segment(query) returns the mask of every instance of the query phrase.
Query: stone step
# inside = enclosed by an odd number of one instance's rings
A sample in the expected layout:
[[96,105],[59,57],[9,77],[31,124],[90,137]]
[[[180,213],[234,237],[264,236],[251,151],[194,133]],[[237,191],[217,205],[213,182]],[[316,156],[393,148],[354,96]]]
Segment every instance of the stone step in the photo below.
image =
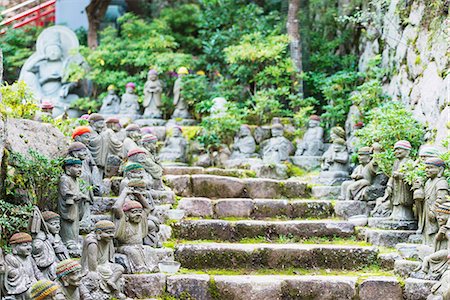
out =
[[279,198],[308,198],[310,194],[307,183],[296,180],[279,180],[259,178],[245,178],[243,179],[223,176],[198,174],[199,175],[166,175],[164,178],[165,183],[174,191],[176,195],[184,197],[203,197],[215,199],[222,198],[262,198],[266,199]]
[[349,300],[353,299],[368,300],[403,300],[401,283],[394,277],[375,276],[358,280],[358,276],[307,276],[285,275],[231,275],[227,276],[221,275],[191,274],[172,275],[158,274],[141,274],[137,275],[124,275],[126,296],[137,299],[144,299],[169,296],[179,299],[211,300],[215,299],[230,300],[288,300],[297,299],[320,300]]
[[340,186],[328,186],[316,185],[318,186],[313,186],[311,190],[311,193],[314,198],[323,199],[337,199],[340,194]]
[[188,240],[208,240],[237,241],[246,238],[266,237],[270,239],[275,239],[284,236],[300,239],[304,239],[314,237],[326,237],[330,238],[339,237],[343,238],[353,236],[355,232],[354,225],[346,221],[322,220],[263,221],[259,220],[225,221],[227,220],[185,220],[172,224],[172,235],[176,238]]
[[178,208],[185,210],[186,217],[210,217],[215,218],[234,217],[258,219],[278,217],[295,218],[328,218],[332,216],[334,212],[332,202],[328,200],[294,200],[272,199],[253,199],[245,198],[235,199],[231,198],[212,200],[208,198],[181,198],[178,203]]
[[408,240],[409,237],[416,234],[416,231],[412,230],[389,230],[369,228],[365,227],[360,229],[358,233],[359,238],[367,242],[377,246],[391,247],[395,247],[398,243],[402,243]]
[[183,166],[165,166],[163,173],[165,175],[195,175],[200,174],[215,175],[233,177],[243,178],[250,177],[255,177],[255,173],[249,170],[228,168],[227,169],[217,168],[210,168]]
[[249,269],[254,269],[267,268],[274,269],[297,268],[309,269],[320,268],[351,270],[360,269],[371,265],[377,262],[378,249],[374,247],[346,246],[332,245],[288,244],[247,244],[225,243],[202,243],[200,244],[180,244],[175,246],[175,259],[180,262],[184,268],[193,269],[204,269],[219,268],[236,269],[240,268]]

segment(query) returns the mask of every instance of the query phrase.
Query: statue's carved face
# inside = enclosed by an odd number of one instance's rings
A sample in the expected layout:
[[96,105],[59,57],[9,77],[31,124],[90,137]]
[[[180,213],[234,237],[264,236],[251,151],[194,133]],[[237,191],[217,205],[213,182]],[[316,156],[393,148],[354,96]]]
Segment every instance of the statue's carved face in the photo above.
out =
[[96,230],[96,232],[100,240],[106,241],[110,241],[114,238],[115,232],[116,231],[112,228],[108,229],[100,230]]
[[113,129],[112,130],[115,132],[119,132],[121,129],[121,127],[119,123],[108,123],[106,124],[107,128]]
[[61,279],[64,285],[67,286],[79,287],[81,284],[81,282],[82,276],[80,271],[74,271],[62,277]]
[[126,177],[129,179],[143,179],[145,174],[145,170],[139,169],[135,170],[134,170],[127,172]]
[[86,145],[88,145],[90,141],[90,133],[85,133],[81,135],[80,135],[75,138],[75,141],[78,141]]
[[401,159],[404,158],[408,156],[410,151],[406,149],[401,148],[398,148],[394,149],[394,154],[397,159]]
[[249,136],[251,134],[250,129],[246,126],[241,126],[240,129],[240,135],[243,136]]
[[346,150],[346,146],[345,145],[337,144],[333,144],[333,149],[334,147],[335,152],[344,152]]
[[276,137],[283,136],[284,130],[282,129],[274,128],[273,127],[271,131],[272,137]]
[[47,58],[51,61],[55,61],[61,59],[62,55],[62,53],[61,48],[57,45],[50,45],[45,48],[45,54]]
[[147,150],[151,152],[155,151],[156,149],[156,143],[152,142],[144,142],[146,143],[142,143],[143,147]]
[[51,220],[47,222],[46,223],[47,227],[50,232],[50,233],[54,235],[59,234],[60,230],[60,219],[58,218],[56,218]]
[[129,221],[133,223],[140,223],[142,218],[143,213],[143,209],[139,208],[135,208],[128,211],[126,213],[127,216]]
[[94,130],[98,132],[100,132],[104,129],[105,125],[105,121],[104,120],[101,120],[97,121],[91,122],[91,125]]
[[80,149],[82,150],[73,151],[71,154],[75,157],[81,160],[85,160],[86,159],[88,154],[87,149]]
[[173,137],[178,137],[182,136],[182,133],[180,129],[176,127],[174,127],[173,130]]
[[359,154],[358,157],[358,161],[363,165],[365,165],[369,163],[371,159],[371,155],[367,154]]
[[116,93],[114,89],[109,89],[108,92],[109,95],[115,95],[115,93]]
[[126,93],[130,94],[134,94],[135,90],[135,89],[131,87],[127,87],[126,89]]
[[446,214],[441,212],[437,212],[437,216],[436,216],[439,226],[443,226],[446,225],[449,219],[450,215],[448,214]]
[[312,128],[317,127],[319,124],[319,122],[315,120],[310,120],[309,122],[309,126],[307,127]]
[[133,140],[133,141],[138,142],[142,137],[142,135],[140,131],[138,130],[131,130],[133,131],[128,131],[128,132],[127,136]]
[[155,74],[149,74],[148,76],[148,80],[153,81],[157,80],[158,76]]
[[76,164],[74,165],[66,166],[66,174],[72,177],[80,177],[82,173],[82,166],[80,164]]
[[13,245],[12,249],[14,254],[15,254],[22,257],[29,257],[27,256],[31,255],[32,247],[32,243],[30,242],[25,242],[27,243],[22,243],[14,245]]
[[425,167],[426,176],[429,178],[436,178],[440,173],[442,169],[443,168],[433,165],[429,165],[428,163]]
[[66,298],[62,291],[58,289],[56,292],[56,294],[50,299],[55,300],[66,300]]

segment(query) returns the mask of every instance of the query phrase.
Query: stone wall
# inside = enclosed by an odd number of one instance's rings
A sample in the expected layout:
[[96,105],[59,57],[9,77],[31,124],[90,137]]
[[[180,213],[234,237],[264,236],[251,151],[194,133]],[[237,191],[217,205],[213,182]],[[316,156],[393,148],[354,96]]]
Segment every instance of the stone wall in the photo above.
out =
[[450,91],[450,19],[448,13],[448,0],[384,0],[378,1],[378,6],[374,15],[366,29],[360,44],[361,55],[359,65],[359,70],[364,71],[370,58],[378,54],[382,55],[382,66],[390,72],[384,87],[386,92],[395,100],[399,100],[408,105],[414,113],[415,118],[427,126],[429,130],[428,139],[434,139],[438,145],[449,133],[450,109],[449,105]]

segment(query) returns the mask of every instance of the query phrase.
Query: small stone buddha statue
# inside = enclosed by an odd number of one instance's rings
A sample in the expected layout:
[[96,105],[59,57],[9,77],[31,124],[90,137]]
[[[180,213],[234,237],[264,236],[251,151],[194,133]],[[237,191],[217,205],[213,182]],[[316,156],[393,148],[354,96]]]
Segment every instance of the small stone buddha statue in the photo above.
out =
[[124,115],[139,115],[140,109],[138,100],[138,96],[135,93],[135,84],[131,82],[129,82],[126,86],[126,93],[122,95],[119,114]]
[[120,98],[116,93],[116,89],[114,85],[109,85],[107,89],[108,95],[103,99],[101,108],[99,112],[101,114],[111,115],[115,115],[119,113],[120,109]]
[[153,118],[158,119],[162,118],[161,106],[162,106],[161,98],[162,92],[162,83],[158,78],[158,74],[156,70],[152,69],[148,72],[147,81],[144,86],[144,99],[143,103],[144,111],[144,118]]
[[40,280],[33,284],[32,289],[31,287],[30,294],[31,300],[72,300],[72,298],[66,298],[61,290],[60,286],[56,282],[44,279],[46,280]]
[[262,152],[263,162],[267,164],[279,164],[289,159],[289,155],[293,152],[294,148],[291,142],[283,136],[284,132],[284,128],[282,124],[277,123],[272,126],[271,131],[272,137],[265,143],[261,146],[263,147]]
[[86,287],[82,282],[82,267],[78,261],[71,259],[67,259],[58,263],[56,271],[57,276],[60,288],[66,300],[95,300],[91,295],[89,291]]
[[322,156],[324,147],[323,144],[323,139],[324,131],[322,127],[320,127],[320,117],[316,115],[311,115],[308,125],[308,128],[303,137],[297,144],[297,150],[294,156]]
[[240,130],[238,134],[234,139],[234,143],[232,147],[232,151],[230,159],[240,159],[244,158],[257,157],[256,150],[256,143],[251,133],[249,125],[241,125]]
[[189,114],[188,106],[183,96],[182,89],[183,89],[183,85],[182,80],[184,76],[189,74],[188,68],[184,67],[180,67],[177,72],[178,76],[178,77],[174,84],[173,92],[174,96],[173,103],[175,107],[175,111],[173,113],[171,118],[174,119],[178,118],[187,119],[191,119],[192,117],[190,113]]
[[186,140],[183,136],[181,127],[177,126],[173,127],[172,136],[167,138],[165,142],[164,146],[160,153],[159,157],[162,162],[166,161],[167,162],[180,162],[184,163],[187,159],[186,154],[187,156],[187,145],[188,145]]

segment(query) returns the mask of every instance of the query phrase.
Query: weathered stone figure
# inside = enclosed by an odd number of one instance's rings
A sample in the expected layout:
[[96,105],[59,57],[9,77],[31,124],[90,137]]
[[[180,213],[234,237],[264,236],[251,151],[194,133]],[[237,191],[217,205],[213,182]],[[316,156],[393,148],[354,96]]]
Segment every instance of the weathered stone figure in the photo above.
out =
[[162,118],[162,114],[161,109],[162,104],[161,100],[162,88],[163,87],[161,82],[158,78],[158,74],[156,70],[152,69],[148,72],[147,81],[144,86],[144,99],[143,103],[144,111],[144,117],[149,118],[154,118],[158,119]]
[[4,281],[6,294],[15,300],[26,300],[30,299],[29,291],[34,283],[45,278],[39,270],[32,256],[32,238],[29,234],[21,232],[15,234],[10,238],[9,243],[12,248],[12,253],[5,256],[5,274]]
[[66,300],[69,299],[65,297],[61,290],[59,285],[55,282],[48,280],[40,280],[33,284],[33,285],[30,291],[30,295],[32,300]]
[[[96,223],[94,232],[87,235],[83,244],[83,252],[81,262],[82,267],[84,272],[89,272],[87,276],[91,280],[95,280],[100,281],[100,287],[103,292],[119,299],[126,299],[125,295],[121,292],[121,279],[124,269],[121,265],[114,263],[114,247],[113,240],[115,233],[115,225],[110,221],[103,220]],[[134,233],[128,232],[127,234],[132,234]]]
[[262,145],[262,150],[263,162],[267,164],[278,164],[283,162],[289,160],[289,155],[293,152],[294,148],[291,142],[283,136],[284,132],[284,127],[280,124],[276,124],[271,127],[272,138]]
[[[153,181],[151,177],[147,173],[144,168],[140,163],[129,160],[129,162],[125,165],[123,169],[124,177],[120,184],[120,193],[127,187],[130,180],[134,180],[138,179],[144,181],[145,185],[144,194],[147,199],[151,199],[150,191]],[[139,152],[143,149],[136,149],[135,151],[131,150],[130,157],[133,158],[140,155],[145,155],[145,153]],[[132,153],[136,151],[136,154]]]
[[58,191],[59,196],[58,199],[58,208],[61,219],[61,230],[60,234],[63,241],[72,256],[80,256],[80,246],[78,241],[80,228],[79,223],[82,217],[79,210],[80,202],[89,201],[85,194],[81,192],[78,180],[82,172],[82,164],[81,160],[73,158],[66,158],[64,162],[64,173],[60,179]]
[[142,134],[139,126],[135,124],[131,124],[126,127],[125,132],[126,130],[126,137],[123,143],[122,150],[122,157],[126,157],[129,151],[133,149],[138,148],[138,143],[140,140],[142,136]]
[[115,133],[115,138],[119,141],[123,143],[124,139],[126,138],[126,134],[122,127],[118,118],[114,117],[110,117],[105,121],[106,123],[106,127],[111,130]]
[[345,181],[349,178],[349,165],[348,167],[349,160],[349,156],[346,145],[345,138],[345,132],[343,128],[339,127],[332,127],[330,134],[330,139],[332,142],[332,144],[326,152],[322,155],[321,160],[321,172],[319,177],[319,181],[324,184],[331,185]]
[[450,203],[448,202],[442,204],[435,202],[434,212],[436,215],[439,229],[434,238],[433,254],[425,257],[419,270],[411,275],[411,277],[432,280],[439,280],[444,273],[448,270],[448,259],[450,252],[449,244],[450,234],[450,224],[449,220],[450,214]]
[[210,110],[210,116],[216,118],[224,117],[226,115],[227,111],[227,105],[228,103],[226,99],[222,97],[217,97],[212,100],[213,104],[213,105]]
[[50,280],[56,280],[56,266],[59,261],[69,258],[69,254],[67,248],[63,243],[59,234],[60,230],[60,216],[54,212],[48,211],[42,212],[42,217],[45,223],[41,226],[41,230],[36,235],[33,240],[33,246],[32,255],[38,267],[45,277]]
[[95,300],[82,282],[82,268],[79,262],[75,260],[71,259],[67,259],[58,263],[56,272],[58,280],[60,284],[62,292],[64,295],[66,300]]
[[232,151],[230,159],[239,159],[246,158],[255,157],[258,155],[255,153],[256,149],[256,143],[251,133],[249,125],[241,125],[240,130],[238,134],[234,139],[234,143],[232,147]]
[[107,89],[108,93],[108,95],[103,99],[101,108],[99,112],[101,114],[112,114],[114,115],[119,113],[120,109],[120,98],[116,93],[116,89],[114,85],[109,85]]
[[394,152],[396,159],[394,163],[392,174],[388,182],[385,194],[382,198],[377,199],[377,205],[374,210],[373,216],[389,216],[389,212],[392,211],[390,214],[390,219],[398,221],[411,221],[415,220],[412,209],[414,201],[411,186],[403,180],[404,174],[400,172],[402,166],[407,163],[413,163],[409,157],[411,146],[409,142],[404,140],[401,140],[394,144]]
[[311,115],[308,125],[308,128],[302,139],[297,144],[297,150],[294,156],[322,156],[324,148],[323,143],[323,137],[324,133],[323,128],[320,127],[320,117],[316,115]]
[[150,135],[146,135],[140,140],[141,145],[148,148],[144,153],[137,153],[134,155],[128,157],[130,162],[136,162],[142,165],[147,173],[151,176],[152,180],[151,188],[158,190],[164,190],[162,182],[163,169],[153,154],[156,149],[151,148],[153,147],[156,148],[156,143],[155,139],[157,140],[156,136]]
[[184,67],[180,67],[177,72],[178,76],[178,77],[174,84],[173,92],[174,96],[173,103],[175,107],[175,111],[173,113],[171,118],[174,119],[179,118],[186,119],[190,119],[192,118],[188,110],[188,106],[184,98],[183,99],[182,91],[183,85],[182,80],[183,76],[189,74],[188,70]]
[[135,189],[141,187],[145,187],[145,183],[141,180],[130,180],[127,188],[124,189],[113,207],[113,209],[117,231],[115,236],[118,243],[118,252],[126,255],[129,261],[132,273],[139,272],[151,272],[155,270],[155,265],[150,265],[145,256],[143,241],[148,233],[148,223],[147,218],[151,212],[151,208],[142,190]]
[[135,93],[135,84],[131,82],[126,84],[126,93],[122,95],[122,97],[120,105],[120,110],[119,114],[124,115],[139,115],[139,109],[138,97]]
[[88,122],[89,120],[89,126],[91,130],[91,139],[93,139],[99,135],[101,134],[101,133],[105,128],[105,122],[104,117],[100,114],[96,113],[92,113],[94,114],[89,115]]
[[372,159],[372,147],[361,147],[358,151],[358,160],[360,164],[356,167],[351,175],[351,180],[343,182],[341,186],[341,194],[339,198],[341,200],[348,200],[363,201],[364,193],[367,187],[371,185],[374,176],[376,175],[373,169],[373,165],[370,163]]
[[162,162],[166,161],[167,162],[186,162],[187,146],[187,141],[183,136],[181,127],[175,126],[172,131],[172,136],[167,138],[165,142],[164,147],[161,151],[159,157]]

